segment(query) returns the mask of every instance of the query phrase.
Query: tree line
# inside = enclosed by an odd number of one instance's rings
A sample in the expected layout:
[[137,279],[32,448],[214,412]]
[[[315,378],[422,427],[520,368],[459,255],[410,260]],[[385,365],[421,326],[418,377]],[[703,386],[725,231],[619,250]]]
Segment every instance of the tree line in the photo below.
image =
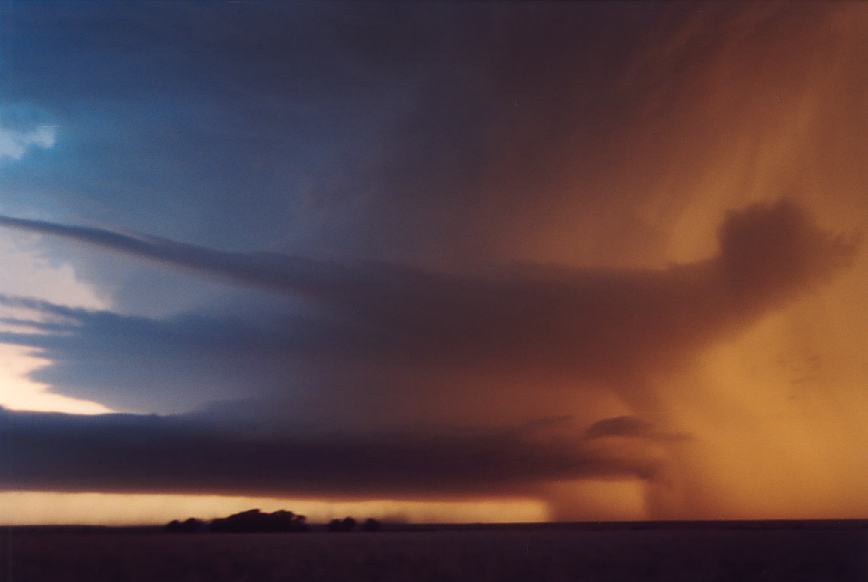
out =
[[[311,527],[307,522],[306,516],[284,510],[280,510],[270,513],[261,512],[258,508],[207,521],[191,517],[183,521],[173,520],[164,527],[165,531],[172,533],[235,533],[266,532],[303,532],[310,531]],[[326,525],[328,532],[349,532],[357,530],[366,531],[379,531],[381,527],[380,522],[373,518],[368,518],[359,525],[353,517],[346,517],[342,519],[333,519]]]

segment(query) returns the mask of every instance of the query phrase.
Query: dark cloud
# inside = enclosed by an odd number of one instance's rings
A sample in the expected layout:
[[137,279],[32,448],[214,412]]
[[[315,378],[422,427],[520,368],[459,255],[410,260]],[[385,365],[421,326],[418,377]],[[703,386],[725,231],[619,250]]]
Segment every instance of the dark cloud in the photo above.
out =
[[69,491],[198,492],[233,494],[363,498],[373,496],[424,498],[432,496],[480,496],[530,494],[538,492],[541,485],[554,480],[585,478],[651,479],[658,463],[630,449],[619,453],[575,445],[575,435],[546,432],[537,426],[500,429],[456,429],[404,434],[385,433],[351,434],[337,428],[327,433],[301,434],[291,426],[276,432],[261,432],[254,426],[223,425],[197,417],[116,415],[86,416],[0,411],[0,422],[5,442],[0,483],[1,489]]

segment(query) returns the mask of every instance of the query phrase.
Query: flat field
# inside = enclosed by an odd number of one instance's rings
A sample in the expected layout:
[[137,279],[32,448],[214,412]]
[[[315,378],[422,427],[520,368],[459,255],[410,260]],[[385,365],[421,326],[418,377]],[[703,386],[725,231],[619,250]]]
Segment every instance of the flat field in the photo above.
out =
[[687,581],[868,581],[868,528],[858,527],[762,528],[703,527],[699,528],[599,528],[554,526],[548,527],[463,528],[366,533],[214,534],[168,534],[156,531],[126,530],[67,531],[8,528],[3,532],[1,580],[10,582],[75,581],[97,582],[246,581],[418,581],[445,582],[457,580],[490,581],[625,581],[644,580]]

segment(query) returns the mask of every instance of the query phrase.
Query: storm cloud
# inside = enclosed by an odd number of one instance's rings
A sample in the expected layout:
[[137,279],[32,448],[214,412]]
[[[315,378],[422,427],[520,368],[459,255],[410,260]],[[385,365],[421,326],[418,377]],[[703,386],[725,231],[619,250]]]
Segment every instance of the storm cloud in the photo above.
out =
[[21,271],[6,263],[0,285],[0,345],[34,361],[26,375],[31,387],[109,407],[124,414],[89,418],[7,410],[0,414],[14,443],[4,489],[206,492],[421,498],[530,494],[566,508],[589,504],[567,484],[605,479],[641,488],[650,516],[740,515],[766,506],[744,474],[768,487],[799,474],[802,485],[781,493],[781,507],[863,507],[868,473],[853,475],[864,429],[865,254],[852,233],[866,227],[865,46],[866,12],[855,4],[529,3],[297,3],[290,4],[5,6],[1,70],[11,81],[0,94],[0,126],[18,111],[16,154],[0,154],[0,252],[18,252],[42,272],[65,270],[64,285],[89,290],[87,309],[57,293],[22,291]]

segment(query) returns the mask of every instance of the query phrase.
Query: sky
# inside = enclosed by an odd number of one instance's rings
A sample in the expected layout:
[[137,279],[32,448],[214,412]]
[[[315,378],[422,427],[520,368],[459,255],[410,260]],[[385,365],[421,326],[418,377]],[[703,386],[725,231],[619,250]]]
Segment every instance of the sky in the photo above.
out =
[[868,6],[860,2],[305,3],[29,3],[12,1],[0,9],[0,216],[0,514],[8,523],[139,523],[281,506],[320,520],[352,513],[415,521],[523,521],[613,519],[868,518],[868,256],[862,243],[868,227],[868,75]]

